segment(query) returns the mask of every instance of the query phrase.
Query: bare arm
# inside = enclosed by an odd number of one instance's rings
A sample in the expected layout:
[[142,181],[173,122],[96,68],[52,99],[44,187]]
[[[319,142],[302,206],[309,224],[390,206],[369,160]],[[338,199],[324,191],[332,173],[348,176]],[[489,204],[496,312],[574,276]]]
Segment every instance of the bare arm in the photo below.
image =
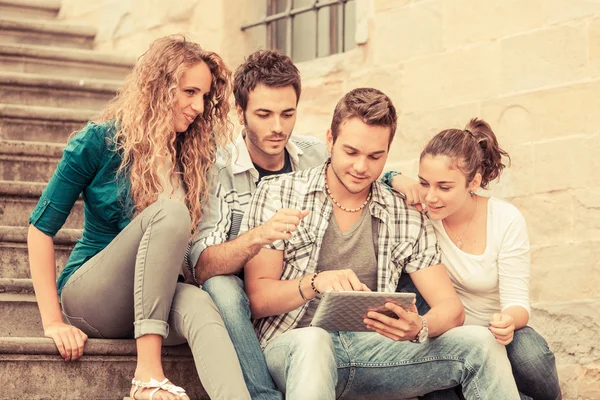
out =
[[502,314],[510,315],[513,319],[516,330],[520,329],[526,326],[529,320],[529,313],[524,307],[518,306],[511,306],[503,311]]
[[53,324],[63,322],[56,286],[56,272],[54,246],[53,239],[42,232],[33,225],[30,224],[28,234],[28,244],[30,268],[36,297],[42,320],[42,324],[44,328]]
[[439,336],[450,329],[463,324],[465,316],[463,306],[448,276],[445,266],[441,264],[430,266],[409,274],[418,290],[430,306],[430,311],[424,315],[428,324],[429,336],[434,337]]
[[63,322],[56,285],[56,266],[53,239],[42,232],[33,225],[29,225],[28,244],[30,268],[37,302],[40,312],[45,336],[53,339],[62,357],[66,360],[76,360],[82,355],[87,335],[78,329]]
[[201,254],[195,267],[198,283],[202,284],[213,276],[235,274],[239,273],[243,266],[247,262],[259,252],[263,244],[257,236],[256,228],[239,236],[235,239],[224,243],[207,247]]
[[[306,303],[299,292],[298,284],[301,280],[300,288],[306,300],[311,300],[317,295],[311,285],[312,275],[305,275],[304,277],[292,280],[281,280],[283,265],[283,252],[278,250],[263,249],[245,265],[246,291],[250,300],[250,308],[254,318],[263,318],[268,316],[284,314],[297,308]],[[351,269],[319,272],[314,281],[315,288],[320,292],[324,292],[328,290],[346,290],[369,291],[352,270]]]
[[214,276],[238,273],[248,261],[258,254],[262,247],[276,241],[289,239],[299,223],[309,212],[305,210],[301,211],[294,209],[280,209],[275,215],[262,225],[256,227],[244,233],[233,240],[223,243],[207,247],[201,254],[195,266],[196,277],[200,284]]
[[[250,307],[253,317],[258,319],[273,315],[278,315],[286,313],[299,307],[305,303],[298,290],[298,279],[292,280],[281,280],[283,264],[283,251],[262,248],[259,253],[245,265],[245,277],[246,291],[250,301]],[[301,291],[308,300],[316,296],[310,285],[310,279],[306,276],[302,281]]]

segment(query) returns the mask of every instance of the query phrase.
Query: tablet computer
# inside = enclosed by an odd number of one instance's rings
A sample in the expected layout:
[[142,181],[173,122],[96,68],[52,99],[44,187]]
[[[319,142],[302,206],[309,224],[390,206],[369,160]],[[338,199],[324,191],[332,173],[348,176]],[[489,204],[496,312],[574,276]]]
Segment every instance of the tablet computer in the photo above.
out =
[[415,293],[394,293],[374,292],[352,291],[328,291],[323,294],[310,325],[311,326],[320,327],[328,331],[358,331],[356,332],[369,331],[363,321],[369,311],[375,311],[384,314],[393,318],[397,318],[396,314],[385,307],[385,303],[390,302],[398,305],[407,310],[416,298]]

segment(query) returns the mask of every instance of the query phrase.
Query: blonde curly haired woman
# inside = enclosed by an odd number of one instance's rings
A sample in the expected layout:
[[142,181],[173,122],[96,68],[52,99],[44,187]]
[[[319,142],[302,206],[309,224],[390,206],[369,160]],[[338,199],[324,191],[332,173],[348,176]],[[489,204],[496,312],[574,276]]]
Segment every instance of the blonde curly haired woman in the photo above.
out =
[[[31,215],[28,242],[31,274],[42,319],[45,336],[53,339],[64,360],[75,360],[82,356],[87,337],[108,338],[136,338],[138,359],[130,395],[134,399],[173,399],[188,398],[183,389],[172,384],[164,375],[161,359],[161,346],[189,342],[200,378],[211,399],[250,399],[235,352],[216,307],[207,294],[197,287],[177,282],[189,240],[202,217],[202,205],[207,196],[209,170],[214,163],[216,148],[231,140],[231,128],[228,119],[231,73],[217,54],[203,50],[199,45],[174,35],[156,40],[138,60],[122,89],[106,108],[97,122],[90,122],[70,139],[55,172]],[[52,238],[62,226],[81,193],[84,201],[84,230],[56,284],[54,247]]]

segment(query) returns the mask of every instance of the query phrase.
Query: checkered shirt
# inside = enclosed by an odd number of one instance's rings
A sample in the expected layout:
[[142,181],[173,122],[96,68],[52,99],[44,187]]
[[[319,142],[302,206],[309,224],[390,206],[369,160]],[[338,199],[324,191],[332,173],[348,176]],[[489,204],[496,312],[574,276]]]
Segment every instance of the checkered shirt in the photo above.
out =
[[[256,182],[259,178],[259,174],[253,164],[242,133],[241,133],[234,144],[225,149],[219,151],[217,161],[213,169],[215,185],[210,192],[208,201],[204,208],[204,214],[199,226],[197,235],[191,242],[186,255],[186,263],[189,268],[196,265],[201,254],[207,247],[220,244],[237,238],[242,220],[253,193],[256,189]],[[329,157],[325,144],[314,137],[292,134],[286,146],[294,171],[310,168],[321,165]]]
[[[264,247],[282,251],[284,258],[281,280],[293,280],[318,270],[319,249],[327,243],[322,243],[334,208],[325,191],[325,177],[326,165],[290,174],[264,179],[258,187],[251,200],[242,224],[242,232],[261,225],[267,221],[281,208],[309,209],[311,213],[303,219],[289,240],[278,241]],[[372,199],[368,206],[369,212],[375,219],[377,237],[375,238],[377,254],[377,292],[394,292],[402,272],[410,273],[441,262],[441,256],[435,233],[428,219],[411,206],[407,206],[403,199],[392,192],[382,182],[376,181],[372,184]],[[278,335],[296,327],[308,307],[308,303],[285,314],[272,316],[254,321],[256,332],[263,347],[272,339]]]

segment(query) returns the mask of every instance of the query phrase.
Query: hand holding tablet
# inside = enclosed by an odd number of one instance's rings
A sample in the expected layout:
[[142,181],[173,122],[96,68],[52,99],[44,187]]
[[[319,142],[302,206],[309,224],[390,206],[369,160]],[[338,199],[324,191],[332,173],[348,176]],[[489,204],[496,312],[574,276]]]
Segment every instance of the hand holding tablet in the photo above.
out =
[[370,311],[374,311],[392,318],[398,318],[397,313],[385,307],[386,302],[392,303],[407,311],[410,308],[416,297],[414,293],[390,293],[374,292],[352,291],[329,291],[323,294],[310,326],[320,327],[329,331],[347,331],[366,332],[371,330],[366,325],[364,321]]

